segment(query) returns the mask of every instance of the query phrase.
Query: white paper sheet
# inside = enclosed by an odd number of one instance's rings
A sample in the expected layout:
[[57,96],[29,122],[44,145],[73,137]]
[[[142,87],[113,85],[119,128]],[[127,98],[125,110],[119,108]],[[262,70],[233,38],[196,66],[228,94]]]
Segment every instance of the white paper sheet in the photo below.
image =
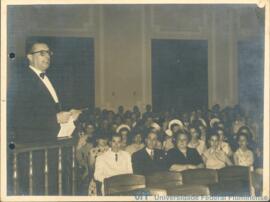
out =
[[61,127],[59,132],[57,136],[57,138],[71,138],[73,132],[75,128],[75,123],[74,125],[73,119],[71,116],[69,120],[67,123],[61,124],[60,123],[60,127]]

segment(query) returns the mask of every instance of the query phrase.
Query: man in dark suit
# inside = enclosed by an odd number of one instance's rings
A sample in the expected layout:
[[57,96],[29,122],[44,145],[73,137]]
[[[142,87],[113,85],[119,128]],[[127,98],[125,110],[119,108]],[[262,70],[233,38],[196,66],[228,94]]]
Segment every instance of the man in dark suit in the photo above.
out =
[[10,120],[9,125],[15,137],[15,142],[17,143],[40,142],[53,140],[57,140],[57,135],[60,129],[60,124],[67,123],[70,117],[73,116],[73,119],[77,119],[80,113],[80,110],[61,111],[61,102],[55,87],[45,71],[49,68],[52,53],[47,44],[40,42],[35,42],[30,47],[27,53],[27,58],[29,62],[29,66],[23,70],[18,79],[14,81],[15,85],[12,86],[13,95],[10,100],[11,104],[9,110],[11,111],[9,120]]
[[163,151],[158,149],[154,149],[157,143],[157,135],[154,131],[149,131],[147,134],[145,139],[146,147],[136,152],[132,155],[132,161],[133,171],[135,174],[146,175],[159,171],[163,171],[167,170],[167,168],[165,160],[165,155]]

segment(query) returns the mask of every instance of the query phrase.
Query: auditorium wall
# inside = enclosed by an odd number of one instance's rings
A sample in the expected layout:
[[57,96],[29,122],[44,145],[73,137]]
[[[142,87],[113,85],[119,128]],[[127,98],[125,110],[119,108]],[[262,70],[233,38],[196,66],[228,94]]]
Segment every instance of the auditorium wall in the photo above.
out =
[[259,20],[253,7],[247,6],[241,9],[237,6],[232,7],[226,6],[212,6],[206,7],[202,6],[180,5],[163,6],[159,5],[123,5],[119,6],[111,5],[102,6],[98,5],[90,6],[78,5],[73,7],[65,6],[47,6],[21,7],[10,14],[11,23],[8,28],[13,31],[10,36],[9,51],[15,52],[17,60],[23,59],[25,52],[25,39],[30,36],[85,37],[94,37],[95,55],[95,101],[97,106],[114,109],[121,104],[127,108],[131,108],[136,103],[141,109],[146,104],[151,103],[151,39],[202,39],[208,40],[208,88],[209,106],[218,103],[222,106],[238,104],[237,45],[238,40],[258,40]]

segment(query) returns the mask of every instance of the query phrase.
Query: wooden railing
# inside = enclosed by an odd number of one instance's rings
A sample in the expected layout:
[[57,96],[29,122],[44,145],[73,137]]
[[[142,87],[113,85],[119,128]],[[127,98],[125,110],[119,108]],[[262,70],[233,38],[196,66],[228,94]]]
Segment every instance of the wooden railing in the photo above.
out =
[[9,172],[8,179],[8,194],[11,195],[76,195],[77,187],[77,168],[75,156],[75,139],[71,139],[67,140],[61,140],[53,142],[16,145],[16,148],[9,153],[8,168]]

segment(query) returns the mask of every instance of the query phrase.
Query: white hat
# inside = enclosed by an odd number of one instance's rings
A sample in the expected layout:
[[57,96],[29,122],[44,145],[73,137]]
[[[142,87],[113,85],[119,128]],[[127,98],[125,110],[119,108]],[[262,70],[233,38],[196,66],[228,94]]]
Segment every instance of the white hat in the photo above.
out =
[[203,118],[199,118],[199,120],[206,128],[207,126],[207,125],[204,119]]
[[216,118],[214,118],[210,120],[210,126],[212,129],[215,123],[219,123],[220,121],[220,119]]
[[131,130],[129,126],[125,124],[121,124],[121,126],[120,124],[116,130],[117,133],[119,133],[121,129],[125,128],[129,130],[130,132]]
[[168,128],[165,132],[166,135],[170,137],[174,136],[173,135],[173,132],[169,129]]
[[176,124],[180,126],[180,128],[183,128],[184,127],[183,123],[179,120],[178,119],[174,119],[170,121],[168,127],[170,129],[172,128],[170,127],[174,124]]
[[132,125],[133,128],[136,126],[137,122],[134,122]]
[[151,127],[156,128],[154,129],[160,130],[162,128],[159,126],[160,125],[155,122],[154,121],[151,125]]

